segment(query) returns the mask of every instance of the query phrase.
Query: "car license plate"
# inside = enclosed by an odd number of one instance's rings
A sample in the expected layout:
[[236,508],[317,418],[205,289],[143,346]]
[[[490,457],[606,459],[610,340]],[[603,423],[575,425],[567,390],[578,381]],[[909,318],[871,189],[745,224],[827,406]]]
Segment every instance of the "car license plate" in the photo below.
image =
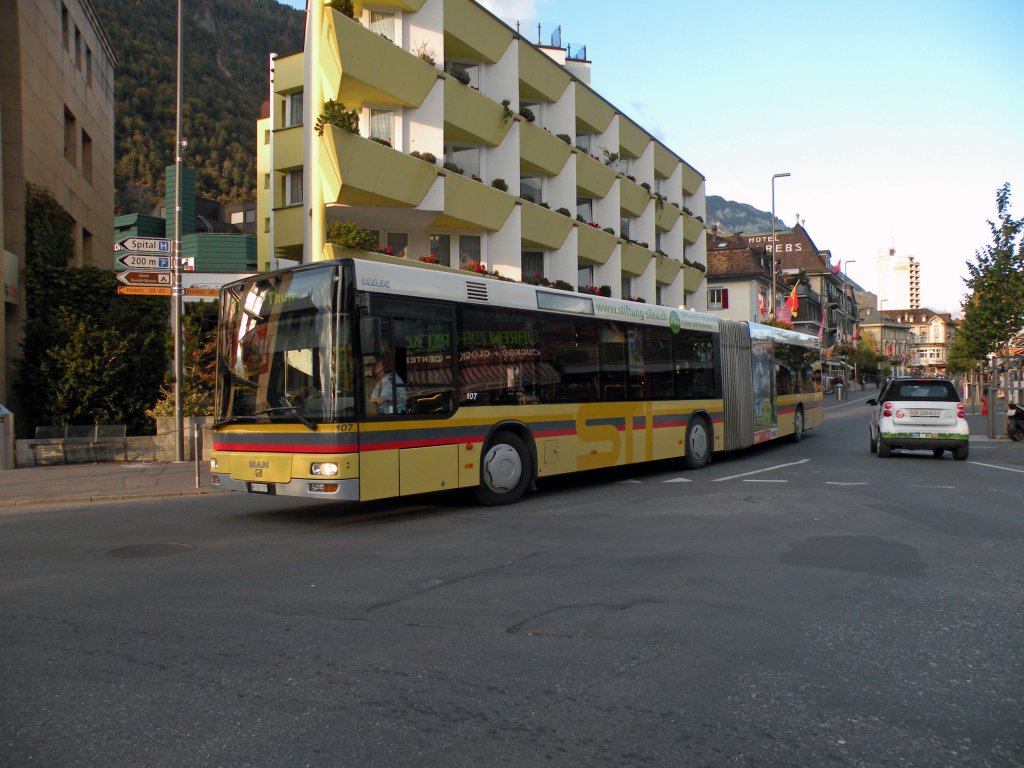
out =
[[274,494],[274,487],[272,484],[261,482],[249,482],[249,492],[253,493]]
[[935,409],[911,409],[909,412],[911,417],[920,417],[935,418],[939,416],[940,412]]

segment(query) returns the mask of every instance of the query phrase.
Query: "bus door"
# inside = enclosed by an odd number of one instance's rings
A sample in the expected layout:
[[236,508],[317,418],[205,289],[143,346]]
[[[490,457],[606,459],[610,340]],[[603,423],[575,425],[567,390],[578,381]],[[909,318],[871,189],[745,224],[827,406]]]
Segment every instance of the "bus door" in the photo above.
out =
[[459,487],[459,444],[449,440],[442,419],[451,414],[455,406],[453,379],[453,312],[450,305],[397,299],[372,295],[360,323],[373,331],[362,334],[363,418],[360,434],[360,499],[365,500],[407,495]]

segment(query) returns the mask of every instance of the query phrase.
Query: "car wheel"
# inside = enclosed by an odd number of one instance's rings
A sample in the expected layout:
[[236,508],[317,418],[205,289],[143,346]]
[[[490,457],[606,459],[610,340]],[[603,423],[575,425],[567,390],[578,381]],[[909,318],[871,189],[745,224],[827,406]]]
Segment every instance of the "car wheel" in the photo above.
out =
[[962,461],[967,459],[969,454],[969,446],[965,444],[965,445],[959,447],[954,450],[954,458],[957,460]]
[[512,432],[502,431],[496,433],[488,445],[481,462],[480,473],[480,485],[476,488],[475,497],[482,504],[490,506],[509,504],[521,498],[532,479],[533,473],[530,454],[522,440]]
[[878,447],[877,441],[874,437],[869,430],[869,449],[872,454],[877,453]]
[[698,469],[704,466],[709,462],[712,444],[712,440],[706,420],[700,416],[692,420],[687,429],[685,441],[686,452],[683,458],[684,466],[689,469]]
[[790,437],[790,441],[796,443],[802,440],[804,433],[804,416],[802,407],[798,406],[794,414],[794,430]]
[[878,439],[877,446],[877,453],[878,457],[883,458],[889,458],[891,454],[891,450],[890,446],[886,444],[882,441]]
[[940,448],[937,448],[933,449],[933,456],[936,458],[942,458],[944,453],[944,450]]

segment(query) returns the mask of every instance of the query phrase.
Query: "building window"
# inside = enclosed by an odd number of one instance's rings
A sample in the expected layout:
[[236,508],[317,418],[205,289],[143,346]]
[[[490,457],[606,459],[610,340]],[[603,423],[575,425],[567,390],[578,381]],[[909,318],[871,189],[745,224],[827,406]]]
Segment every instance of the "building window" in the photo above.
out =
[[467,176],[480,176],[480,148],[471,146],[449,145],[445,149],[445,165],[450,169],[457,168],[460,173]]
[[594,284],[594,270],[593,266],[578,267],[577,280],[577,288]]
[[82,264],[85,266],[91,266],[93,263],[93,234],[88,230],[83,227],[82,234]]
[[459,267],[463,268],[472,263],[482,264],[482,251],[481,236],[476,236],[462,235],[458,237],[459,257]]
[[75,60],[76,66],[80,71],[82,67],[82,44],[81,33],[76,24],[75,31]]
[[269,173],[264,175],[264,181],[263,188],[265,189],[269,189],[270,187],[270,175]]
[[538,204],[543,203],[542,184],[542,178],[538,177],[522,177],[520,181],[520,196],[526,200]]
[[93,143],[91,138],[87,132],[83,130],[81,134],[82,150],[82,164],[81,171],[84,179],[91,184],[93,177]]
[[391,42],[395,42],[395,14],[390,12],[370,11],[369,30],[384,37]]
[[245,213],[244,219],[246,224],[254,224],[256,217],[256,213],[255,209],[247,209]]
[[582,217],[584,221],[588,222],[593,221],[593,201],[588,198],[577,198],[577,202],[576,206],[577,210],[577,216]]
[[728,289],[724,288],[708,288],[708,310],[719,310],[728,308]]
[[285,205],[289,206],[303,203],[303,171],[300,169],[291,171],[286,174],[286,194]]
[[92,66],[92,52],[90,47],[86,46],[86,75],[87,83],[90,87],[93,81]]
[[244,221],[244,211],[235,211],[230,214],[229,224],[230,223],[233,225],[241,225]]
[[402,232],[389,232],[386,237],[386,244],[392,251],[391,255],[401,258],[406,258],[408,254],[408,233]]
[[385,142],[390,146],[394,146],[394,118],[395,114],[393,110],[370,109],[370,137],[379,141]]
[[265,145],[269,145],[270,141],[270,131],[269,129],[264,131],[264,143]]
[[620,237],[628,240],[630,235],[630,217],[620,217]]
[[429,243],[430,253],[437,257],[441,265],[446,266],[451,266],[450,255],[450,235],[444,234],[434,234],[430,236]]
[[621,279],[621,297],[624,299],[629,298],[632,294],[632,277],[623,276]]
[[268,217],[264,219],[264,226],[263,230],[265,234],[270,232],[270,218]]
[[64,114],[64,155],[67,161],[77,166],[77,145],[78,135],[76,118],[65,105]]
[[62,14],[61,18],[62,28],[62,39],[65,50],[70,51],[70,22],[68,8],[62,3],[61,8]]
[[575,140],[577,148],[589,154],[591,145],[591,138],[589,134],[576,134]]
[[299,91],[289,94],[286,98],[286,104],[285,127],[291,127],[303,124],[303,92]]
[[533,251],[523,251],[521,255],[521,262],[522,274],[524,278],[536,275],[544,276],[544,256],[543,252]]

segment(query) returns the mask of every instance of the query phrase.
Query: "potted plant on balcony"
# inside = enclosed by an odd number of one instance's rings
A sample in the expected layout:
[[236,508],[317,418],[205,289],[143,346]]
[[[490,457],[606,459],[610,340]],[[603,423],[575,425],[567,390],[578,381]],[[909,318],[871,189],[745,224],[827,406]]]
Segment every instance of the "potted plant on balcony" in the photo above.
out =
[[496,178],[491,181],[491,186],[498,190],[503,192],[507,192],[508,188],[506,181],[502,178]]
[[322,136],[326,125],[332,125],[357,135],[359,131],[359,117],[357,112],[353,110],[347,110],[342,102],[330,98],[324,105],[324,112],[319,115],[315,122],[315,130],[318,136]]

